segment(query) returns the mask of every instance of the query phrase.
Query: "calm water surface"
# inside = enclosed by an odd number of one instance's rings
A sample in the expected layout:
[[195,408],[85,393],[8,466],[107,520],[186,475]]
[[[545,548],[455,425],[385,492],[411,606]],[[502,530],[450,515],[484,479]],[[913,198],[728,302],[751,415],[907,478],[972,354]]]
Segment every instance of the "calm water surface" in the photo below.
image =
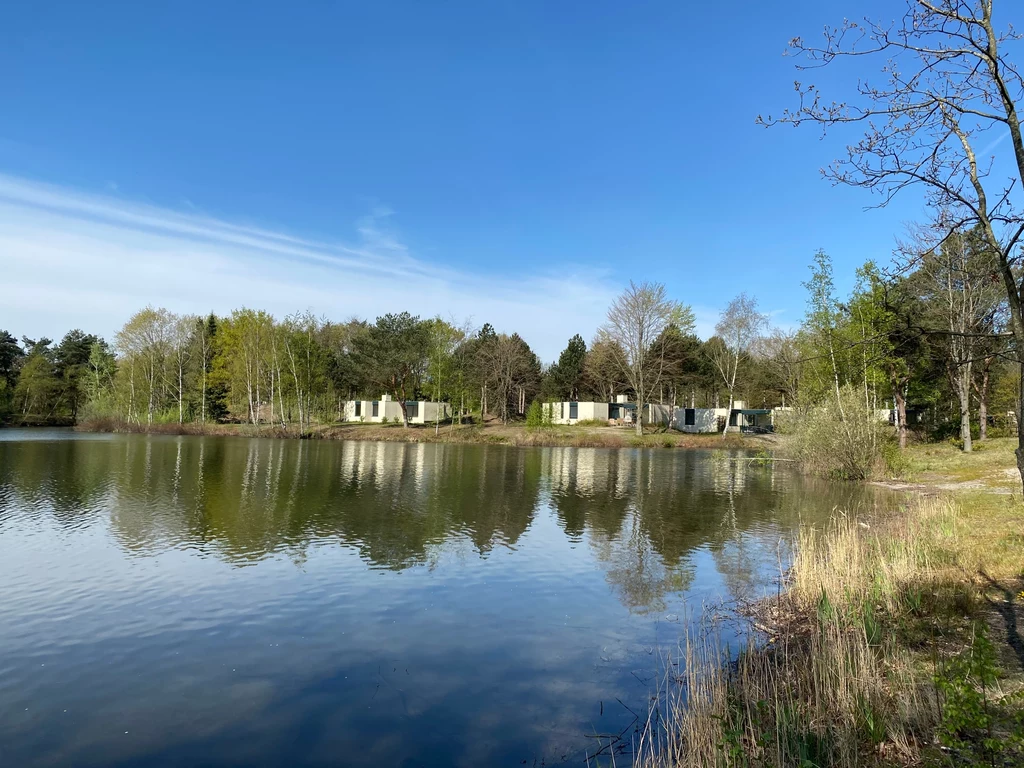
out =
[[552,449],[209,438],[83,435],[65,431],[0,430],[0,763],[13,766],[246,765],[455,766],[583,764],[599,743],[588,735],[621,732],[646,705],[657,676],[660,653],[674,647],[703,604],[771,591],[789,539],[799,524],[823,521],[834,507],[875,503],[864,489],[812,483],[787,471],[690,451]]

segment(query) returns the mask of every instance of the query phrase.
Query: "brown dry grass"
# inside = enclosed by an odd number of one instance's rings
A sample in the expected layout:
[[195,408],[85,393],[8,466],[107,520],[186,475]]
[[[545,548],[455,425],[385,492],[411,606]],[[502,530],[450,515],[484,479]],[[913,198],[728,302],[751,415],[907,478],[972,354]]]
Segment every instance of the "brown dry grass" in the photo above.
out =
[[[1017,765],[1024,753],[1012,739],[1021,737],[1024,721],[1015,725],[1012,714],[1024,683],[1024,649],[1013,643],[1023,609],[1010,603],[1024,583],[1024,511],[1018,499],[977,492],[959,497],[919,496],[896,512],[866,520],[838,514],[825,529],[803,531],[784,595],[756,608],[750,622],[759,629],[739,656],[728,656],[714,632],[684,641],[677,664],[657,703],[669,727],[649,727],[636,764],[645,768],[748,766],[981,765]],[[940,751],[935,740],[955,709],[940,691],[938,680],[955,668],[952,660],[974,653],[974,627],[986,626],[1003,659],[998,686],[985,692],[985,706],[995,713],[987,743],[985,733],[968,736],[966,746]]]
[[517,424],[504,425],[497,421],[461,426],[442,425],[436,431],[434,425],[411,425],[408,429],[399,424],[353,424],[319,425],[301,434],[293,428],[263,426],[258,428],[248,424],[223,424],[173,423],[141,425],[110,418],[86,421],[77,428],[84,431],[221,436],[247,436],[422,443],[456,443],[527,446],[620,448],[624,447],[701,449],[712,450],[760,449],[771,446],[770,437],[751,437],[734,434],[723,435],[691,435],[673,431],[661,432],[649,431],[639,438],[630,428],[602,426],[557,426],[532,428]]

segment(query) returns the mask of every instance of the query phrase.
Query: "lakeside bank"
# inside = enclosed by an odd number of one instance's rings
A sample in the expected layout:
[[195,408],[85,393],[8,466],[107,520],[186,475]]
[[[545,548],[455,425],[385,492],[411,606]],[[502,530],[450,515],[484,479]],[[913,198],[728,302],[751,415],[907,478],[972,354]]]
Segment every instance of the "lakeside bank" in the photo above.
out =
[[683,641],[644,737],[637,764],[641,768],[744,766],[1007,766],[1024,764],[1024,507],[1010,439],[988,441],[970,455],[949,444],[911,447],[905,503],[883,513],[851,514],[839,510],[827,526],[803,530],[779,596],[743,612],[752,634],[747,648],[734,658],[724,652],[713,631]]
[[669,430],[647,431],[639,437],[632,428],[594,425],[528,427],[520,424],[502,424],[497,419],[481,424],[451,425],[419,425],[347,423],[315,426],[305,430],[289,427],[243,424],[178,423],[136,424],[114,419],[94,419],[80,423],[74,429],[85,432],[138,433],[151,434],[339,440],[389,442],[471,444],[547,447],[577,447],[693,449],[714,450],[771,450],[778,439],[771,435],[713,434],[690,434]]

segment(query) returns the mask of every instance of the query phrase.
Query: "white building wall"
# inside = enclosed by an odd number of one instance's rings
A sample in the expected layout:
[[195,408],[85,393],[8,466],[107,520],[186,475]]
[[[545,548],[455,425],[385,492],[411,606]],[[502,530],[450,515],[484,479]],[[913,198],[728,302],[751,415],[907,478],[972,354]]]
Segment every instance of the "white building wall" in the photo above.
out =
[[425,401],[418,401],[417,416],[410,418],[410,423],[421,424],[431,424],[437,421],[442,421],[448,418],[449,412],[448,404]]
[[669,425],[671,421],[673,413],[673,406],[658,404],[648,404],[645,408],[645,423],[652,424]]
[[[353,400],[345,402],[343,410],[343,420],[347,422],[367,422],[371,421],[370,415],[371,413],[371,401],[360,401]],[[359,406],[357,410],[357,402]]]
[[548,419],[552,424],[569,425],[575,424],[580,421],[591,420],[606,422],[609,417],[608,403],[588,402],[578,402],[576,418],[570,418],[570,401],[543,404]]
[[[393,400],[388,397],[384,397],[377,401],[364,400],[359,402],[359,416],[356,415],[356,401],[347,401],[343,408],[343,420],[350,422],[379,423],[387,422],[392,424],[396,419],[401,423],[403,416],[401,403]],[[446,419],[450,412],[448,404],[425,401],[418,401],[417,415],[410,417],[410,423],[417,424],[433,423],[439,416],[440,420]],[[373,403],[377,402],[377,416],[373,416]]]
[[687,433],[714,433],[718,431],[718,419],[728,419],[729,410],[725,408],[694,408],[694,425],[685,425],[685,408],[677,408],[675,428],[680,431]]

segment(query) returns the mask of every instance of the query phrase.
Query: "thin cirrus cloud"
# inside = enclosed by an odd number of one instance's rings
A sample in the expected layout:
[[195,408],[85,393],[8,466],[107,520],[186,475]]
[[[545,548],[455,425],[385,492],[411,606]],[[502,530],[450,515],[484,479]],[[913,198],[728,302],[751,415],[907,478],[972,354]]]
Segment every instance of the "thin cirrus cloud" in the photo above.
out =
[[134,311],[148,304],[183,313],[224,313],[243,306],[264,309],[279,317],[306,308],[339,321],[354,316],[372,319],[385,312],[407,310],[415,314],[491,323],[500,331],[520,333],[544,360],[554,360],[572,334],[592,335],[620,286],[610,281],[605,271],[567,266],[540,274],[509,275],[457,270],[417,259],[385,225],[392,212],[380,206],[354,225],[354,244],[327,243],[266,228],[239,225],[190,211],[182,212],[0,174],[0,261],[5,287],[0,305],[0,327],[20,335],[58,337],[74,326],[110,337]]

